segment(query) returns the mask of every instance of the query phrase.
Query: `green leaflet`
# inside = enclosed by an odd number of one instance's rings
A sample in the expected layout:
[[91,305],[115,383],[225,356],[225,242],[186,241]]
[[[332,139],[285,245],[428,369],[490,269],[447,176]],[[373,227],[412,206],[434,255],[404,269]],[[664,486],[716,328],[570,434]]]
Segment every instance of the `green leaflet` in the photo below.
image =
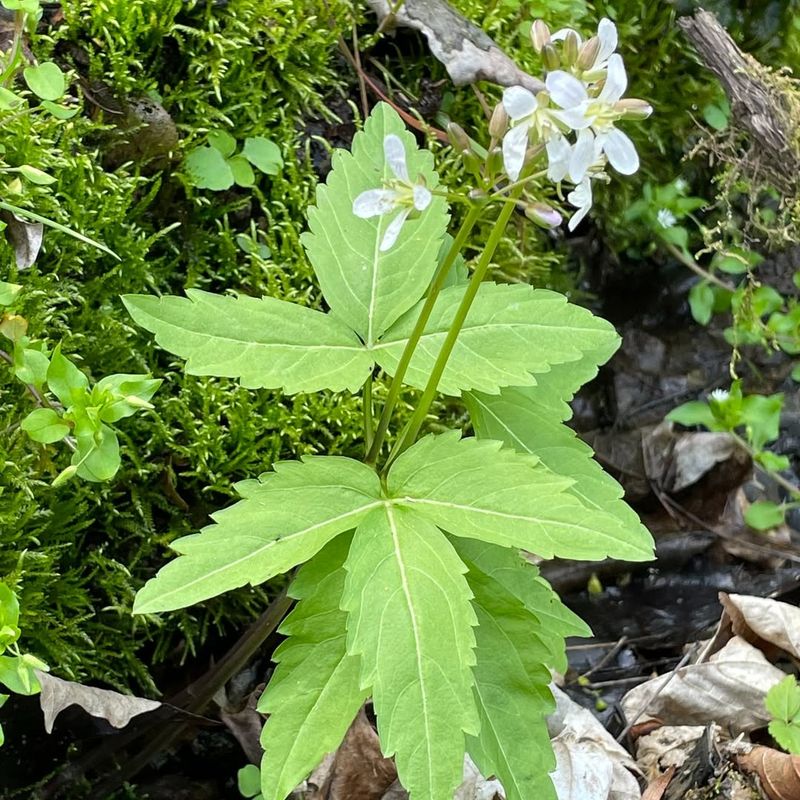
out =
[[439,184],[431,152],[419,150],[413,137],[395,111],[385,103],[379,103],[365,122],[364,130],[354,136],[351,153],[340,150],[334,152],[332,170],[325,184],[317,188],[316,205],[308,210],[309,231],[302,239],[326,300],[333,313],[356,331],[368,347],[374,344],[387,328],[423,296],[436,269],[438,244],[444,235],[449,220],[444,199],[435,195],[425,212],[405,223],[397,243],[387,252],[378,251],[381,239],[394,214],[368,219],[358,219],[352,212],[353,201],[362,191],[379,188],[384,180],[394,177],[385,163],[383,147],[384,137],[391,132],[400,137],[405,146],[409,176],[414,182],[421,174],[430,190]]
[[[610,355],[618,345],[619,337],[610,324],[594,316],[587,310],[568,303],[564,295],[519,284],[504,285],[487,282],[481,285],[458,338],[438,387],[444,394],[457,395],[463,390],[474,389],[495,394],[502,386],[525,386],[537,383],[530,373],[548,373],[553,365],[579,361],[586,350],[602,350]],[[464,286],[452,286],[441,293],[406,374],[405,382],[418,388],[424,388],[464,292]],[[406,313],[373,348],[376,360],[389,374],[393,374],[421,309],[419,304]]]
[[[548,774],[555,766],[545,718],[555,707],[548,685],[551,681],[549,651],[542,641],[549,633],[541,622],[513,593],[469,559],[472,543],[461,539],[455,546],[470,568],[467,578],[474,595],[473,603],[478,619],[474,693],[481,723],[479,733],[468,738],[467,749],[483,773],[496,775],[504,786],[507,800],[555,799],[555,793]],[[535,580],[536,569],[526,569],[528,582]]]
[[190,374],[239,378],[245,387],[283,389],[288,393],[316,391],[322,389],[355,391],[364,382],[372,367],[372,359],[351,329],[332,316],[288,302],[267,297],[225,296],[189,289],[186,298],[130,295],[123,298],[128,311],[138,324],[156,335],[156,341],[167,350],[188,360],[186,368]]
[[586,505],[568,490],[573,482],[551,472],[534,458],[502,448],[502,441],[461,439],[458,432],[423,438],[396,460],[389,474],[387,484],[390,496],[413,508],[437,525],[454,534],[527,550],[545,558],[560,557],[595,560],[609,556],[634,561],[652,559],[652,539],[645,528],[621,525],[616,517]]
[[151,613],[181,608],[248,584],[257,585],[309,559],[335,536],[353,528],[374,508],[381,504],[379,479],[372,469],[359,462],[339,457],[309,457],[301,461],[276,463],[273,471],[260,479],[242,482],[236,486],[243,499],[231,507],[212,515],[215,522],[199,533],[178,539],[171,545],[181,556],[169,563],[137,593],[133,613]]
[[475,614],[470,604],[470,593],[463,575],[466,569],[447,538],[413,511],[389,505],[368,515],[357,528],[346,565],[347,577],[342,605],[348,610],[348,651],[362,655],[362,685],[372,685],[382,748],[386,756],[395,755],[400,779],[415,800],[444,800],[451,797],[462,778],[465,732],[478,733],[472,690],[472,674]]
[[564,674],[568,667],[564,641],[566,637],[591,637],[591,630],[585,622],[564,605],[536,567],[523,559],[518,551],[474,540],[460,539],[454,545],[464,561],[470,565],[471,574],[479,572],[496,587],[498,592],[507,593],[524,606],[540,624],[529,630],[529,635],[535,638],[548,653],[545,664]]
[[571,364],[554,368],[554,380],[543,381],[541,386],[503,389],[497,397],[479,393],[470,393],[465,399],[477,437],[500,440],[517,451],[537,456],[545,466],[558,474],[570,476],[576,482],[568,491],[587,507],[616,517],[620,531],[630,530],[634,535],[641,535],[645,532],[636,514],[623,500],[623,489],[593,458],[593,451],[569,428],[558,420],[570,417],[571,411],[564,400],[570,398],[577,387],[570,387],[565,378]]
[[352,536],[342,535],[331,542],[300,570],[289,592],[300,601],[278,630],[288,637],[274,653],[273,660],[279,664],[259,702],[258,710],[269,715],[260,737],[264,752],[261,771],[261,790],[266,800],[283,800],[317,765],[326,753],[335,750],[370,691],[360,687],[360,660],[346,654],[346,634],[347,614],[339,608],[345,579],[344,563]]

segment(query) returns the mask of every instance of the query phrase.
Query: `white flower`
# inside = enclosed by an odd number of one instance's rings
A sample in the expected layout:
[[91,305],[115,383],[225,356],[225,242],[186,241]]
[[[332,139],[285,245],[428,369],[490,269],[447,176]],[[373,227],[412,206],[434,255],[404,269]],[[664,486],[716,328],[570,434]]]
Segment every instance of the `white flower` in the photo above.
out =
[[551,154],[551,140],[555,137],[563,138],[553,117],[553,111],[549,107],[549,99],[544,91],[535,96],[528,90],[520,86],[513,86],[506,89],[503,94],[503,105],[512,125],[503,138],[502,150],[505,170],[511,180],[516,182],[523,168],[531,130],[535,132],[539,140],[546,142],[549,158]]
[[663,208],[657,212],[657,222],[664,228],[668,228],[673,226],[676,224],[677,220],[674,214],[669,209]]
[[572,232],[588,213],[591,208],[593,201],[592,189],[590,176],[587,174],[582,180],[567,196],[567,201],[574,207],[578,209],[568,222],[568,229]]
[[399,213],[392,219],[385,232],[379,247],[380,251],[387,251],[395,244],[404,223],[411,213],[424,211],[431,203],[432,195],[421,179],[416,183],[411,183],[408,171],[404,146],[400,138],[394,134],[388,134],[384,139],[384,151],[386,162],[395,178],[385,183],[384,188],[367,190],[358,195],[353,202],[353,213],[360,218],[368,218],[385,215],[397,209]]
[[729,397],[729,391],[719,388],[712,391],[709,396],[709,399],[713,400],[719,403],[725,402]]
[[548,74],[546,81],[547,88],[554,102],[560,106],[562,110],[552,112],[553,116],[574,130],[581,132],[573,152],[569,172],[572,180],[579,184],[594,159],[596,141],[612,166],[619,172],[626,175],[636,172],[640,164],[634,145],[628,136],[613,126],[622,114],[615,106],[627,89],[627,78],[621,56],[614,53],[609,56],[607,75],[602,89],[597,97],[590,97],[585,84],[565,71],[558,70]]

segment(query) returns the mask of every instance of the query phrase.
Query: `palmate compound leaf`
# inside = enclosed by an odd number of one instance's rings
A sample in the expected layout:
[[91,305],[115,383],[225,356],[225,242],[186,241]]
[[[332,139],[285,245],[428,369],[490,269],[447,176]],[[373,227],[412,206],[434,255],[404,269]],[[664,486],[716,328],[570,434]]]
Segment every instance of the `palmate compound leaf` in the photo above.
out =
[[413,183],[421,176],[430,190],[439,184],[431,152],[420,149],[396,112],[387,104],[379,103],[365,122],[364,130],[354,136],[351,154],[340,149],[334,152],[331,171],[325,185],[318,186],[315,206],[308,211],[309,230],[302,239],[326,300],[333,313],[356,331],[368,347],[373,345],[387,328],[422,297],[436,268],[438,247],[448,224],[446,204],[442,197],[434,196],[427,209],[404,223],[397,243],[387,251],[380,251],[379,246],[387,227],[397,212],[365,220],[353,215],[353,202],[363,191],[380,188],[383,181],[394,179],[384,157],[384,138],[388,133],[399,136],[405,147],[409,177]]
[[[528,386],[538,382],[530,373],[548,373],[554,365],[580,361],[586,351],[604,353],[606,361],[618,346],[619,338],[612,326],[585,309],[569,303],[563,295],[546,290],[537,290],[524,284],[504,285],[487,282],[481,285],[465,321],[439,384],[439,390],[446,394],[457,395],[463,390],[474,389],[495,394],[503,386]],[[405,382],[418,388],[424,388],[464,293],[464,286],[453,286],[442,291],[406,373]],[[393,374],[420,311],[419,304],[402,317],[372,349],[377,361],[389,374]],[[546,384],[548,375],[540,380]]]
[[128,295],[123,300],[130,314],[139,325],[156,335],[156,341],[170,352],[187,359],[186,369],[189,374],[239,378],[245,387],[283,389],[288,393],[316,391],[322,389],[354,391],[361,386],[372,368],[372,359],[351,329],[330,315],[285,301],[267,297],[262,298],[223,296],[197,290],[187,290],[187,298]]
[[453,534],[529,551],[545,558],[558,557],[593,560],[611,557],[633,561],[649,560],[653,557],[652,540],[646,528],[621,525],[617,517],[586,505],[580,498],[569,492],[572,480],[550,471],[534,457],[502,448],[502,442],[470,438],[460,439],[458,432],[423,438],[398,458],[389,473],[387,483],[389,496],[412,508],[431,522]]
[[537,572],[533,566],[525,567],[518,555],[508,549],[458,538],[453,544],[469,568],[467,579],[474,594],[473,602],[478,618],[474,693],[480,719],[480,730],[477,736],[468,737],[466,748],[484,775],[497,775],[503,785],[507,800],[555,800],[555,793],[548,774],[556,766],[544,717],[556,708],[550,690],[553,645],[558,639],[558,648],[564,652],[564,641],[535,614],[501,581],[492,574],[517,573],[526,584],[535,581]]
[[347,574],[343,603],[348,612],[348,650],[362,657],[362,685],[372,687],[382,749],[387,756],[395,755],[399,778],[413,800],[450,800],[462,777],[465,732],[478,733],[472,690],[472,675],[475,615],[470,602],[470,592],[464,577],[465,568],[446,536],[412,510],[388,505],[367,515],[357,529],[346,564]]
[[337,535],[353,528],[373,509],[381,505],[379,480],[374,471],[362,463],[340,457],[309,457],[301,461],[275,463],[273,471],[256,480],[244,481],[236,487],[243,499],[234,505],[213,515],[214,523],[199,533],[177,539],[171,546],[181,555],[168,564],[137,593],[133,613],[161,612],[184,607],[248,584],[257,585],[306,561]]
[[273,660],[279,664],[258,704],[258,710],[269,715],[260,737],[264,752],[261,770],[261,789],[265,800],[283,800],[318,764],[326,754],[337,748],[370,690],[360,686],[360,659],[346,653],[347,615],[340,607],[345,578],[344,564],[352,537],[344,534],[336,538],[301,568],[289,591],[299,602],[278,630],[288,637],[274,653]]
[[637,515],[623,500],[623,489],[593,458],[593,450],[561,421],[569,418],[572,412],[566,401],[572,398],[578,387],[596,375],[596,366],[609,358],[605,353],[587,352],[578,363],[554,365],[552,370],[536,387],[506,388],[494,396],[478,392],[466,394],[465,400],[476,435],[480,438],[499,440],[518,451],[538,458],[545,467],[560,475],[567,475],[575,481],[567,491],[578,498],[586,507],[616,518],[620,532],[630,531],[632,538],[647,535]]

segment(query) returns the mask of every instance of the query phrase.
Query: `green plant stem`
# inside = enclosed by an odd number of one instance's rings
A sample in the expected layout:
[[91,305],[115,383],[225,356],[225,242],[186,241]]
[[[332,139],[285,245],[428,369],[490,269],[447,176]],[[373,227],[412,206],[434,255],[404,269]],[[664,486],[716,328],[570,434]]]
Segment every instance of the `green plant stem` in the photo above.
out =
[[3,87],[7,87],[13,79],[16,73],[25,22],[27,15],[24,11],[17,11],[15,15],[14,24],[14,31],[13,38],[7,61],[4,66],[2,75],[0,77],[0,83]]
[[373,377],[371,373],[364,385],[362,401],[363,399],[364,432],[365,448],[368,453],[370,450],[373,438],[373,398],[372,394],[373,382]]
[[[397,441],[384,468],[384,473],[403,450],[412,444],[416,438],[433,401],[440,380],[465,320],[503,235],[514,208],[515,204],[507,204],[502,207],[488,240],[485,248],[473,273],[438,356],[424,391],[404,433]],[[517,198],[523,187],[519,186],[512,192],[512,200]]]
[[120,257],[108,247],[67,227],[29,210],[1,201],[0,202],[0,208],[9,211],[18,216],[29,219],[47,226],[66,234],[82,242],[90,245],[120,261]]
[[414,352],[420,340],[445,280],[456,258],[463,248],[472,229],[479,219],[483,208],[483,204],[475,204],[470,209],[455,237],[447,254],[436,272],[424,304],[410,336],[403,351],[388,392],[375,435],[367,454],[366,463],[372,465],[376,463],[390,423],[392,414],[402,389],[402,382]]
[[770,477],[776,483],[783,488],[793,497],[800,501],[800,487],[797,487],[778,473],[767,469],[760,465],[756,460],[756,451],[739,435],[731,430],[730,434],[741,448],[749,454],[755,466]]
[[736,287],[733,286],[718,278],[713,274],[703,268],[674,245],[665,241],[664,244],[668,251],[681,263],[703,279],[708,281],[727,291],[734,292]]

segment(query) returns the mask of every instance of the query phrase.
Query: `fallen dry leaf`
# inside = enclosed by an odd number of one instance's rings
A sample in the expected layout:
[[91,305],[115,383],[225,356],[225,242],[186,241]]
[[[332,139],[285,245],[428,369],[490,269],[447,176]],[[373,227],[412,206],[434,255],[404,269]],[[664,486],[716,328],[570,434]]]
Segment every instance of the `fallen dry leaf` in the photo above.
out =
[[0,214],[0,216],[6,224],[6,237],[14,250],[16,266],[20,269],[27,269],[35,262],[41,247],[43,239],[43,223],[31,223],[7,211]]
[[642,800],[662,800],[663,797],[676,771],[676,767],[672,766],[666,772],[648,784],[642,796]]
[[705,733],[706,728],[702,726],[668,726],[664,725],[639,738],[636,743],[637,764],[641,769],[648,781],[652,782],[666,770],[672,767],[682,767],[694,750],[697,742]]
[[748,753],[737,756],[736,761],[740,768],[749,772],[755,772],[759,777],[762,788],[770,800],[798,800],[800,796],[800,756],[787,754],[768,747],[756,746]]
[[763,703],[766,692],[785,677],[785,673],[770,664],[761,652],[739,637],[734,637],[706,662],[688,665],[635,687],[626,694],[622,701],[622,707],[629,720],[644,715],[657,717],[668,724],[705,725],[712,722],[739,732],[746,732],[766,726],[770,718]]
[[380,800],[397,778],[397,773],[393,760],[384,758],[381,751],[378,736],[362,708],[349,729],[342,743],[329,763],[329,770],[324,779],[315,772],[315,781],[319,781],[319,789],[309,795],[308,800],[350,800],[355,797],[364,800]]
[[733,632],[757,647],[761,639],[800,659],[800,608],[789,604],[766,598],[752,596],[722,593],[720,596],[725,612],[730,616]]
[[547,722],[557,762],[557,768],[551,775],[559,800],[639,800],[641,793],[638,782],[629,770],[638,771],[635,762],[630,755],[608,732],[590,711],[580,706],[555,686],[551,686],[557,705],[556,711],[548,718]]
[[37,669],[36,673],[41,685],[40,703],[44,716],[45,731],[51,734],[55,719],[65,708],[77,704],[93,717],[103,719],[116,728],[124,728],[133,717],[159,708],[162,703],[152,700],[126,695],[110,690],[102,689],[60,679]]

